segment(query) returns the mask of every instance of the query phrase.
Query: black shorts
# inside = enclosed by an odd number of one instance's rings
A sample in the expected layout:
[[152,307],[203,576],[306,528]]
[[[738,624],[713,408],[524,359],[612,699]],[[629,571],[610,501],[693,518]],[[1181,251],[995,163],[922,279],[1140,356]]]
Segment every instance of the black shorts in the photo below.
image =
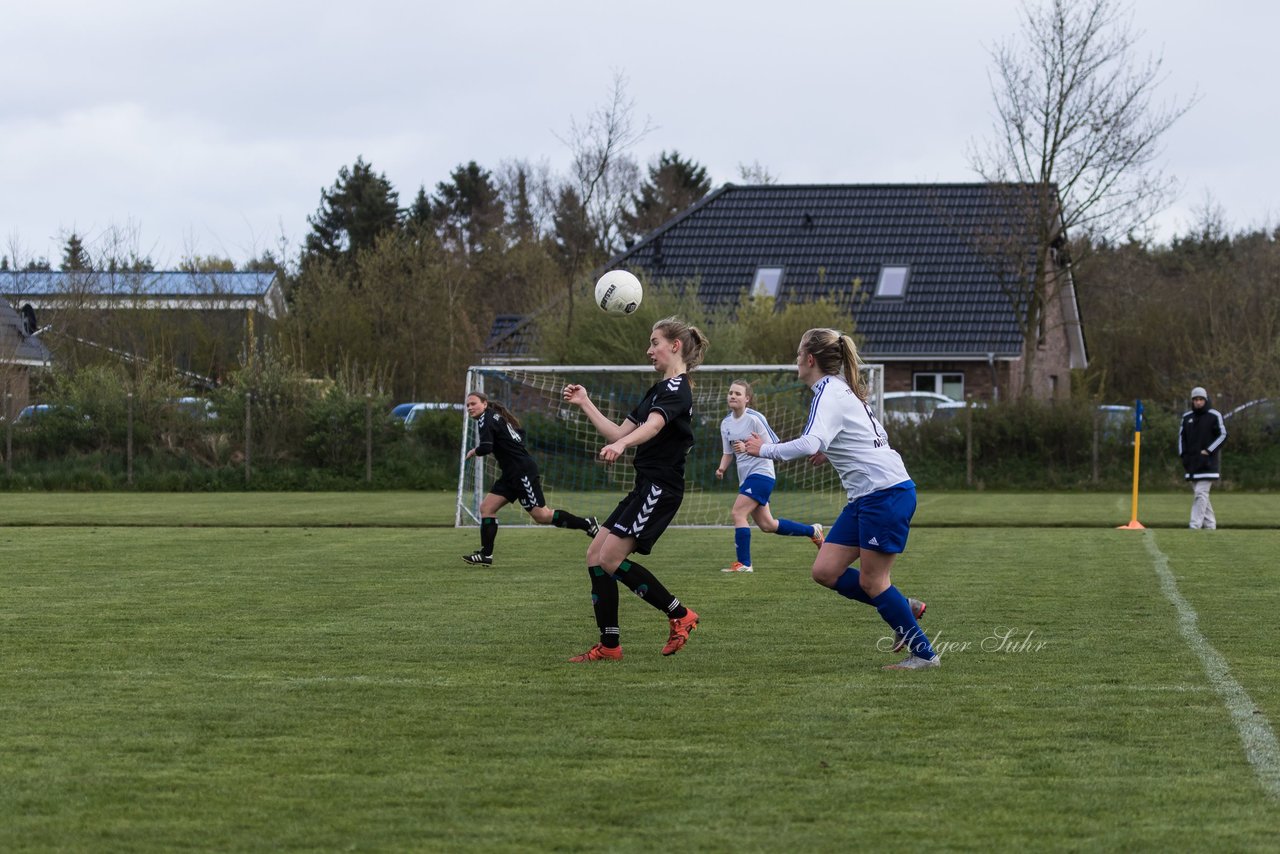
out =
[[498,495],[512,503],[518,503],[527,511],[531,511],[535,508],[546,506],[539,475],[517,474],[511,475],[505,475],[495,481],[489,492]]
[[642,554],[649,554],[657,540],[674,519],[683,499],[683,491],[649,481],[637,481],[635,487],[617,506],[604,523],[604,527],[619,537],[635,537],[637,541],[636,551]]

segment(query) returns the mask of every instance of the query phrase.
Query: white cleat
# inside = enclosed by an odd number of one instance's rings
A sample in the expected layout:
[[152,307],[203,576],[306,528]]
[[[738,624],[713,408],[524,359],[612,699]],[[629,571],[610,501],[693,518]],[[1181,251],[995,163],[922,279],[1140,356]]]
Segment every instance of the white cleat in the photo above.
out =
[[744,564],[740,562],[735,562],[732,566],[722,569],[721,572],[732,573],[752,573],[754,568],[750,565]]
[[917,670],[922,669],[935,668],[940,666],[940,657],[936,655],[928,659],[912,654],[901,661],[894,664],[886,665],[881,669],[890,670]]
[[825,536],[823,526],[817,523],[813,523],[812,527],[814,531],[814,535],[809,539],[819,548],[821,548],[825,540]]

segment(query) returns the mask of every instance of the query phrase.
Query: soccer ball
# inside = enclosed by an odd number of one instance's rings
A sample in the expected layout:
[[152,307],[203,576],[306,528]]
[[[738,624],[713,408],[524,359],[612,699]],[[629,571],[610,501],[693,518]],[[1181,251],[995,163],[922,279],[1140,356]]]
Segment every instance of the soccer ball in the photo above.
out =
[[642,285],[636,276],[624,270],[613,270],[604,274],[597,282],[595,288],[595,301],[599,308],[610,315],[621,316],[634,313],[642,300]]

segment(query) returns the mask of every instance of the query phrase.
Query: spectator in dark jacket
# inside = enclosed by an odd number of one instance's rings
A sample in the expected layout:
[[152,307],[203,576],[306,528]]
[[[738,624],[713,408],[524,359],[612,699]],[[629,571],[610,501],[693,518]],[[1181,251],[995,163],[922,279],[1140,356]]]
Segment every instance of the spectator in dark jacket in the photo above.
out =
[[1186,473],[1185,478],[1193,484],[1194,496],[1190,519],[1190,529],[1216,529],[1216,519],[1210,499],[1211,485],[1220,478],[1220,449],[1226,438],[1227,433],[1222,415],[1210,406],[1206,390],[1202,387],[1194,387],[1191,392],[1191,409],[1183,414],[1178,443],[1178,450]]

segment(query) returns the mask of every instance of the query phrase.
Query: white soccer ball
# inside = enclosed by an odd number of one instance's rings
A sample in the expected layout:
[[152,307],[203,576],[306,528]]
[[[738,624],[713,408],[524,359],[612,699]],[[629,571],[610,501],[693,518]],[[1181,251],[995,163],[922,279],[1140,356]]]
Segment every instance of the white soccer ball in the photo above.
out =
[[612,270],[603,275],[595,285],[595,301],[598,307],[609,315],[620,316],[633,314],[641,303],[643,292],[642,285],[636,276],[624,270]]

